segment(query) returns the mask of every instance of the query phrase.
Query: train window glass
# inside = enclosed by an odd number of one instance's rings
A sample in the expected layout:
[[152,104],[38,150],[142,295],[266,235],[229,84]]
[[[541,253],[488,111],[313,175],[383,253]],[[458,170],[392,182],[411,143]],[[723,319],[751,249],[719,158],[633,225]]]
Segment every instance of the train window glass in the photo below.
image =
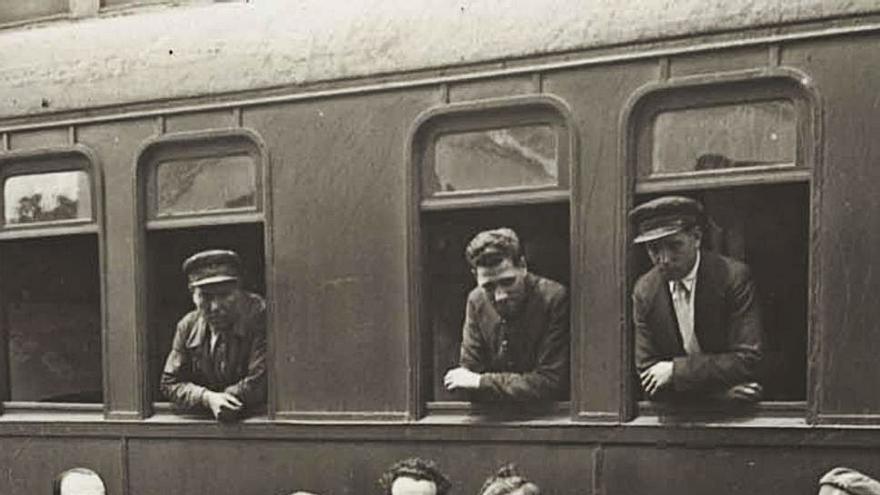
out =
[[445,134],[438,136],[434,146],[435,152],[432,169],[423,174],[425,191],[429,194],[439,194],[460,191],[516,188],[557,185],[559,170],[556,154],[556,131],[548,125],[532,126],[522,126]]
[[[447,373],[460,367],[465,316],[469,293],[478,285],[464,252],[471,239],[481,231],[506,227],[513,229],[520,239],[528,273],[555,281],[568,288],[570,280],[570,208],[569,191],[572,147],[570,129],[558,108],[544,97],[526,97],[509,101],[448,105],[422,121],[414,136],[412,166],[417,175],[413,185],[417,190],[419,262],[413,273],[419,273],[419,380],[421,405],[428,413],[553,413],[569,396],[568,376],[569,342],[557,346],[551,338],[534,345],[526,340],[538,334],[541,339],[556,329],[557,306],[529,305],[542,322],[530,337],[528,332],[496,341],[502,346],[477,359],[486,360],[484,372],[510,372],[522,379],[523,388],[502,386],[476,391],[446,388]],[[547,381],[529,381],[538,364],[539,345],[546,345],[542,366],[554,370]],[[502,327],[485,328],[486,333],[511,331],[506,328],[519,328],[517,317],[499,318]],[[543,291],[556,291],[556,285],[541,285]],[[563,326],[566,331],[571,323],[566,320]],[[498,356],[508,356],[504,364]],[[562,349],[560,357],[553,354]]]
[[6,179],[3,188],[4,213],[5,223],[8,225],[83,219],[92,219],[91,191],[89,177],[85,171],[77,170],[12,176]]
[[8,1],[0,2],[0,23],[8,23],[39,19],[45,17],[69,12],[69,0],[30,0],[28,1]]
[[645,161],[639,175],[667,174],[731,168],[782,165],[794,165],[796,158],[797,133],[794,104],[788,100],[777,100],[739,104],[679,109],[660,112],[656,115],[653,130],[653,147],[650,161]]
[[181,160],[171,160],[159,163],[156,172],[156,191],[159,196],[155,199],[158,216],[246,208],[253,209],[256,205],[257,179],[257,168],[254,159],[247,155],[197,158]]

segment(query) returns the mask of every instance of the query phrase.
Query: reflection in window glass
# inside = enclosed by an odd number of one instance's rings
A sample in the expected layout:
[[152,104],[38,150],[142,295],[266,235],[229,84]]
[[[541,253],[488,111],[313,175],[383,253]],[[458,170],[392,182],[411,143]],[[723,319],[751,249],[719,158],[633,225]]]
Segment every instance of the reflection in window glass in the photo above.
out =
[[5,223],[16,224],[83,219],[92,218],[91,194],[88,174],[83,170],[12,176],[4,182],[4,205]]
[[557,185],[558,171],[556,133],[550,125],[525,126],[440,135],[436,140],[434,170],[423,174],[425,193],[436,193],[488,189],[498,189]]
[[668,111],[658,114],[654,124],[652,162],[641,167],[640,175],[687,172],[713,169],[795,163],[796,157],[796,135],[795,108],[789,100],[765,102]]
[[160,216],[256,206],[256,164],[250,156],[245,155],[168,161],[159,164],[157,171],[157,211]]

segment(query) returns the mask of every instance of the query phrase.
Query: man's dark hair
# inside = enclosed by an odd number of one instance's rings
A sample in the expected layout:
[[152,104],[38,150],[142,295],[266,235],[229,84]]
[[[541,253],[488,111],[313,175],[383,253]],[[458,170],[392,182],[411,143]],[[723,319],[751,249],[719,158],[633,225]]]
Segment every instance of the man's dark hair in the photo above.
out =
[[518,490],[527,495],[540,495],[540,490],[537,485],[530,481],[521,474],[515,464],[506,464],[499,469],[496,473],[485,481],[479,492],[480,495],[506,495],[514,492]]
[[516,233],[511,228],[498,228],[479,232],[468,244],[465,251],[465,256],[472,269],[479,267],[492,267],[497,265],[505,259],[511,259],[514,264],[520,265],[524,259],[524,257],[519,239]]
[[385,495],[390,495],[392,485],[397,478],[406,477],[416,480],[424,480],[433,482],[436,487],[436,491],[437,495],[446,495],[451,487],[451,483],[448,479],[439,469],[437,465],[434,461],[414,457],[399,461],[387,469],[382,475],[379,481]]

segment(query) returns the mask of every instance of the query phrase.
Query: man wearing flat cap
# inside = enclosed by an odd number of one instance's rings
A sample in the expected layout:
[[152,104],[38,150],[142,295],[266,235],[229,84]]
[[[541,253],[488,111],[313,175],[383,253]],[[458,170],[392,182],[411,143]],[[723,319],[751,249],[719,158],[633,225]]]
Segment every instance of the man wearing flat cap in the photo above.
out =
[[217,249],[199,252],[188,258],[183,264],[195,309],[184,316],[178,323],[171,350],[166,360],[160,383],[161,391],[177,408],[185,411],[208,410],[219,420],[231,420],[239,418],[244,411],[263,404],[266,398],[265,324],[265,302],[260,296],[241,290],[242,267],[239,256],[234,251]]
[[528,271],[525,258],[516,233],[507,227],[480,232],[468,244],[465,255],[478,285],[468,295],[460,354],[460,366],[448,371],[443,381],[448,390],[464,390],[471,393],[472,400],[481,401],[524,402],[565,400],[568,390],[569,358],[569,311],[567,291],[561,284]]
[[643,390],[651,400],[671,400],[687,398],[714,398],[751,402],[761,399],[762,388],[756,381],[756,372],[762,356],[762,326],[753,283],[748,267],[741,262],[700,249],[706,219],[701,204],[692,199],[679,196],[664,196],[639,205],[630,212],[630,218],[638,233],[633,243],[645,246],[654,267],[637,280],[633,293],[633,320],[635,328],[635,360]]

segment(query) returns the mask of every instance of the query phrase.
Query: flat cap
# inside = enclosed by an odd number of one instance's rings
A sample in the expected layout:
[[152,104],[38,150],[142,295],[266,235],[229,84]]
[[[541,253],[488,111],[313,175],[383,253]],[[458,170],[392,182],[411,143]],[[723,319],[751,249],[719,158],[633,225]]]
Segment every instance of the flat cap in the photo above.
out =
[[628,215],[638,233],[633,242],[637,244],[648,242],[675,234],[695,225],[703,224],[704,214],[702,205],[693,199],[681,196],[663,196],[644,203],[632,209]]
[[241,278],[241,262],[237,253],[231,250],[213,249],[199,252],[186,259],[181,267],[186,275],[189,287],[195,287],[237,280]]
[[820,486],[825,485],[832,486],[853,495],[880,495],[880,482],[877,481],[855,470],[844,467],[838,467],[831,470],[820,479]]

